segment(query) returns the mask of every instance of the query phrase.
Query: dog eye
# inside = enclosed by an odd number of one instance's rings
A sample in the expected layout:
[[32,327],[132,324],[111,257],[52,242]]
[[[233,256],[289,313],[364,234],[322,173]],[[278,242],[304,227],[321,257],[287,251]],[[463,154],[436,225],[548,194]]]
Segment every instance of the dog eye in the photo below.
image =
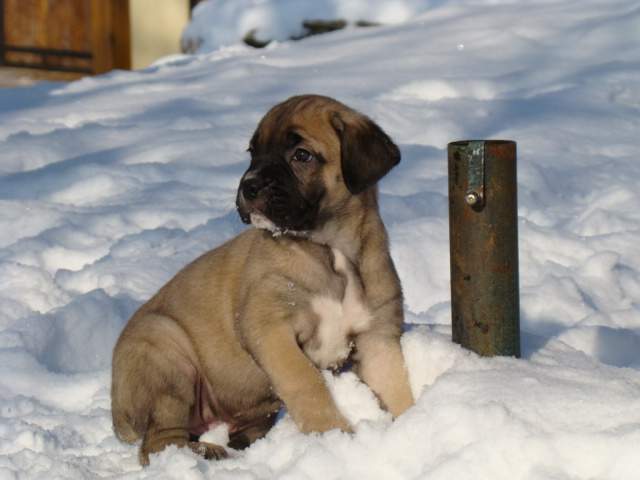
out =
[[292,157],[293,161],[304,162],[302,163],[308,162],[313,158],[312,154],[306,150],[299,148],[297,148]]

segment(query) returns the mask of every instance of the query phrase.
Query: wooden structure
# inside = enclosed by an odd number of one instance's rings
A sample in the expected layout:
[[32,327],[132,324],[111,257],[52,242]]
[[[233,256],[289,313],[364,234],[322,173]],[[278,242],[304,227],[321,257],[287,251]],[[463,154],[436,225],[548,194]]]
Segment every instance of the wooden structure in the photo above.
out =
[[126,69],[131,67],[128,0],[0,0],[0,65],[89,74],[102,73],[115,68]]
[[189,13],[199,0],[0,0],[0,66],[15,67],[61,72],[80,75],[104,73],[113,69],[143,68],[160,56],[179,52],[179,35],[188,20]]

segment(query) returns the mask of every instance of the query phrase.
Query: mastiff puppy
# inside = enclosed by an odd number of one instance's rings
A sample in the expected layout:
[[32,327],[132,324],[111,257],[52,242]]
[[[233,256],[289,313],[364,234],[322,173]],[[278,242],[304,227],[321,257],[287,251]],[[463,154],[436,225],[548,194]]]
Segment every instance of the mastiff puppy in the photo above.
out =
[[327,388],[320,369],[337,369],[350,358],[359,377],[375,392],[382,404],[396,417],[414,404],[399,340],[403,322],[403,301],[400,283],[389,252],[387,234],[379,213],[376,182],[400,161],[400,152],[390,138],[370,119],[333,99],[314,95],[294,96],[272,108],[260,122],[250,143],[251,164],[239,183],[236,206],[243,221],[255,226],[190,263],[132,316],[113,350],[112,413],[116,436],[127,443],[141,440],[140,462],[147,465],[150,454],[171,445],[188,446],[208,459],[226,457],[223,446],[198,441],[198,437],[214,425],[225,421],[229,427],[230,447],[240,449],[266,434],[273,424],[283,403],[301,432],[323,432],[333,429],[352,430]]

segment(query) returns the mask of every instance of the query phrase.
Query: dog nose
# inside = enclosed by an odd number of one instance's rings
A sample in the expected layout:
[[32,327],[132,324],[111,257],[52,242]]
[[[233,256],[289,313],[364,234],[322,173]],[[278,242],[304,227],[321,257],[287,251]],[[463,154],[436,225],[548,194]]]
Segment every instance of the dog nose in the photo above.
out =
[[244,180],[241,187],[243,196],[248,200],[255,200],[257,197],[260,190],[264,187],[264,183],[261,179],[256,177],[252,177]]

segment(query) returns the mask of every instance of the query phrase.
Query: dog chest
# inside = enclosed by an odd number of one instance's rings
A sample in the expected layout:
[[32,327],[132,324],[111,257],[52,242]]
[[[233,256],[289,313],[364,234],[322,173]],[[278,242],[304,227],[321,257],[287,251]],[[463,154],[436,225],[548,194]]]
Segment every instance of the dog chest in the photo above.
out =
[[333,248],[335,272],[343,277],[345,286],[342,298],[326,295],[316,295],[311,298],[310,303],[311,309],[315,316],[316,322],[314,336],[302,346],[306,354],[319,368],[337,368],[348,358],[352,348],[352,337],[368,329],[371,322],[371,315],[365,301],[361,282],[353,266],[339,250]]

